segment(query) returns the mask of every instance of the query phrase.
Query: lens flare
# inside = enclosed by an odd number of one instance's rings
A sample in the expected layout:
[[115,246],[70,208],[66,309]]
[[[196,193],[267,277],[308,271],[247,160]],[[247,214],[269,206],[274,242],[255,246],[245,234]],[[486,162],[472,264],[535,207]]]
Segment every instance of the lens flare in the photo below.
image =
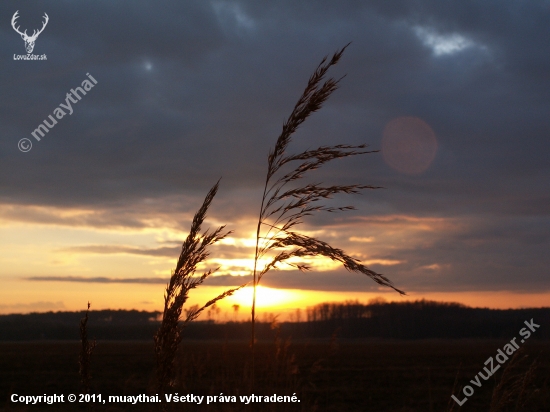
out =
[[419,174],[425,171],[431,164],[435,156],[437,148],[437,143],[435,134],[429,125],[422,120],[416,117],[400,117],[390,121],[386,126],[383,133],[382,146],[382,154],[387,164],[396,170],[408,174]]

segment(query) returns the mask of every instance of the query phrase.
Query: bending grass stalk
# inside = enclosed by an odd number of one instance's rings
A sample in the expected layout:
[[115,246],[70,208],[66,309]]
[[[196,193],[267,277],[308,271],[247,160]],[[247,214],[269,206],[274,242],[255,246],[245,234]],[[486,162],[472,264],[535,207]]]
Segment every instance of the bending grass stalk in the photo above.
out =
[[182,331],[188,323],[198,318],[205,309],[213,305],[218,301],[232,295],[236,291],[246,286],[246,284],[225,291],[201,307],[193,307],[188,310],[184,319],[181,319],[183,305],[187,301],[190,290],[200,286],[212,273],[216,272],[219,268],[207,270],[200,276],[195,276],[197,265],[209,257],[208,247],[221,240],[232,232],[224,232],[225,226],[221,226],[212,232],[207,231],[201,234],[201,226],[205,219],[207,211],[218,189],[219,180],[208,193],[201,207],[197,212],[194,217],[189,234],[183,244],[181,252],[175,269],[166,288],[164,299],[165,303],[162,322],[154,338],[155,350],[157,361],[157,376],[159,393],[164,394],[167,389],[175,385],[175,359],[176,353],[183,336]]
[[[329,61],[327,56],[322,60],[309,80],[305,89],[284,125],[275,145],[268,155],[268,167],[257,226],[253,278],[253,294],[251,314],[252,383],[254,378],[256,299],[256,289],[262,278],[269,270],[274,269],[283,263],[302,271],[310,270],[309,266],[289,259],[293,258],[323,256],[342,263],[347,270],[364,274],[380,285],[392,288],[400,294],[405,295],[403,291],[396,288],[388,278],[367,268],[358,260],[346,254],[343,250],[335,248],[324,242],[291,230],[295,226],[301,223],[303,218],[319,211],[335,212],[353,210],[354,206],[334,207],[327,207],[314,203],[324,199],[330,199],[335,193],[356,194],[365,189],[377,189],[381,187],[366,185],[349,185],[323,186],[319,183],[305,185],[299,188],[287,189],[287,185],[303,178],[306,173],[315,170],[331,160],[377,152],[364,150],[368,145],[348,145],[322,146],[316,149],[288,155],[286,151],[293,134],[310,115],[320,109],[329,96],[338,88],[339,81],[332,78],[324,79],[330,67],[337,64],[349,44],[334,54]],[[294,161],[300,162],[294,169],[275,180],[275,176],[283,166]],[[258,260],[268,254],[275,255],[260,271],[258,267]],[[262,234],[264,227],[266,233]]]
[[91,304],[88,302],[84,318],[80,319],[80,327],[81,349],[79,357],[79,373],[81,377],[81,394],[89,394],[91,376],[90,372],[91,356],[96,346],[96,341],[90,342],[89,343],[87,329],[88,315]]

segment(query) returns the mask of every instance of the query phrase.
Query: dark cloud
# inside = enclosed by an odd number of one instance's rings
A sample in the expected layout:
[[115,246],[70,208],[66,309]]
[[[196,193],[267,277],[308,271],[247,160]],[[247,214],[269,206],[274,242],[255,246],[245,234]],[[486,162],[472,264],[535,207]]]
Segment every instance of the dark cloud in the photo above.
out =
[[91,245],[87,246],[77,246],[59,250],[63,252],[76,253],[114,254],[129,254],[160,257],[170,257],[170,258],[178,256],[181,250],[181,246],[179,247],[142,248],[118,245]]
[[[88,283],[101,283],[110,284],[114,283],[137,284],[161,284],[166,285],[169,279],[160,277],[146,278],[126,278],[104,277],[92,277],[70,276],[33,276],[31,277],[22,278],[25,280],[35,282],[65,282]],[[211,276],[206,280],[205,285],[214,286],[236,286],[250,281],[251,277],[247,276],[218,275],[216,276]]]
[[167,278],[122,278],[100,277],[90,277],[68,276],[35,276],[26,278],[24,280],[42,282],[67,282],[90,283],[119,283],[142,284],[167,284]]
[[[362,275],[352,274],[345,271],[339,272],[322,272],[314,273],[310,272],[303,273],[291,271],[277,271],[269,274],[262,282],[262,286],[281,288],[289,288],[310,290],[339,291],[355,291],[359,290],[367,292],[381,289],[366,277]],[[24,280],[35,282],[66,282],[89,283],[99,283],[110,284],[115,283],[138,284],[167,284],[167,278],[127,278],[105,277],[59,276],[34,276],[24,278]],[[207,286],[223,286],[232,287],[247,283],[252,280],[252,276],[239,276],[225,275],[212,275],[203,283]]]
[[[547,289],[550,203],[549,195],[550,109],[550,8],[547,1],[478,0],[452,3],[437,0],[357,1],[227,1],[198,1],[126,2],[105,1],[71,3],[47,1],[28,3],[5,1],[0,5],[0,55],[3,59],[0,81],[0,198],[3,219],[79,226],[140,228],[149,226],[153,215],[170,226],[184,229],[210,187],[223,175],[220,191],[210,215],[248,229],[259,206],[267,153],[319,59],[353,40],[333,76],[348,75],[326,106],[299,129],[292,147],[296,150],[337,143],[368,143],[380,149],[383,128],[390,120],[403,116],[418,116],[434,130],[439,145],[432,165],[420,175],[404,175],[385,164],[380,153],[349,159],[315,172],[314,181],[376,184],[387,188],[340,201],[359,206],[349,217],[396,215],[465,219],[466,229],[425,244],[378,253],[409,263],[391,267],[396,279],[406,284],[451,287],[503,284],[518,288],[523,281]],[[99,82],[74,108],[74,114],[65,117],[27,154],[16,148],[19,138],[26,137],[65,99],[65,94],[83,81],[90,72]],[[35,53],[49,56],[46,62],[12,61],[12,55],[24,53],[23,41],[7,23],[19,8],[22,28],[39,26],[44,10],[51,20],[36,42]],[[95,249],[94,253],[133,253],[158,256],[177,255],[176,246],[156,249]],[[86,215],[63,217],[56,211],[73,206],[95,211]],[[310,226],[338,225],[338,218],[325,214],[310,221]],[[446,275],[434,280],[433,269],[419,269],[437,263]],[[312,282],[334,286],[325,274]],[[54,208],[28,210],[22,206]],[[93,252],[88,245],[79,251]]]
[[[78,254],[82,253],[103,254],[124,254],[159,257],[177,258],[181,251],[182,247],[179,243],[177,246],[166,247],[148,248],[139,247],[124,245],[90,245],[76,246],[60,249],[58,251]],[[254,253],[254,247],[241,247],[230,245],[219,244],[212,247],[215,258],[223,259],[244,257],[245,256],[252,257]],[[228,270],[243,270],[243,267],[233,267]]]
[[13,313],[28,313],[35,312],[58,311],[65,310],[67,309],[64,303],[60,301],[55,302],[45,301],[36,301],[38,302],[24,303],[0,304],[0,313],[6,314]]

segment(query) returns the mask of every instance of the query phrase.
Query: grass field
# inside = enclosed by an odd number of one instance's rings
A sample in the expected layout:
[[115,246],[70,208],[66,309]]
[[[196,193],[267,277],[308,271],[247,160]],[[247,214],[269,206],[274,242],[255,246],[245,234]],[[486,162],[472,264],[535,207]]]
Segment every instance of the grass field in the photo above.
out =
[[[297,395],[301,403],[243,405],[238,396],[251,394],[248,363],[249,349],[245,342],[184,342],[179,353],[178,394],[211,395],[237,395],[237,403],[215,403],[198,405],[177,403],[170,405],[174,410],[200,410],[209,411],[226,410],[381,411],[448,411],[451,394],[456,381],[455,393],[460,400],[462,388],[482,369],[487,358],[494,355],[504,342],[492,340],[389,341],[385,340],[357,341],[332,341],[297,342],[290,345],[260,342],[257,347],[255,394],[268,395]],[[0,409],[5,410],[87,410],[85,405],[62,404],[26,406],[10,402],[10,394],[30,395],[79,393],[78,359],[79,343],[56,342],[30,343],[0,343]],[[107,342],[99,342],[92,358],[92,393],[100,393],[104,396],[153,394],[155,361],[152,342]],[[529,356],[513,373],[521,375],[536,358],[537,367],[534,379],[527,387],[528,403],[523,411],[550,411],[550,358],[547,341],[531,341],[524,344],[524,354]],[[504,367],[477,389],[459,411],[489,411],[492,393],[503,372]],[[144,404],[132,405],[120,403],[88,406],[89,410],[117,411],[122,410],[158,410],[158,405]]]

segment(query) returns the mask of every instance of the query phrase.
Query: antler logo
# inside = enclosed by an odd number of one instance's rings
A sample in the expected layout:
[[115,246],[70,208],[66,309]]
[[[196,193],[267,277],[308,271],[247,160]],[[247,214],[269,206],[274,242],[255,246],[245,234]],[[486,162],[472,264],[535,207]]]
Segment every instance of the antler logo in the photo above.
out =
[[48,14],[44,13],[45,20],[41,29],[39,30],[34,30],[32,36],[28,36],[26,33],[27,29],[23,32],[19,31],[19,26],[16,27],[16,20],[19,18],[18,11],[16,11],[12,18],[11,24],[14,30],[19,34],[20,34],[25,43],[25,47],[28,54],[32,53],[34,48],[36,39],[46,26],[49,20]]

